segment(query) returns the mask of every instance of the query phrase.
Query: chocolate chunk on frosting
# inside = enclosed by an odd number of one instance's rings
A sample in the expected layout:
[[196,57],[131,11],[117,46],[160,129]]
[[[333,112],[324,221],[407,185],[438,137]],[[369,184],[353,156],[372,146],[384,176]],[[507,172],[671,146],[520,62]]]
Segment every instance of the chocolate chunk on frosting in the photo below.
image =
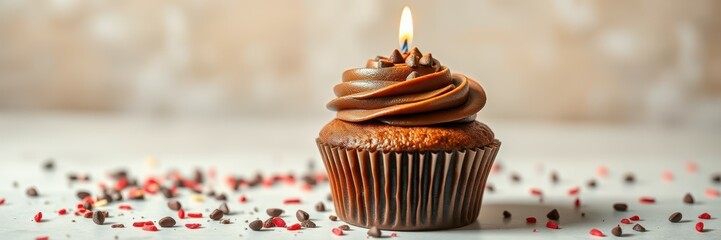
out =
[[486,101],[486,96],[482,87],[476,81],[458,73],[452,73],[429,53],[423,56],[418,49],[414,48],[410,53],[401,54],[395,49],[389,58],[377,58],[368,60],[365,68],[357,68],[348,70],[343,73],[343,81],[334,87],[334,91],[337,97],[327,104],[328,109],[336,111],[338,119],[350,122],[361,122],[374,120],[397,126],[419,126],[455,122],[470,122],[474,120],[477,112],[482,109]]

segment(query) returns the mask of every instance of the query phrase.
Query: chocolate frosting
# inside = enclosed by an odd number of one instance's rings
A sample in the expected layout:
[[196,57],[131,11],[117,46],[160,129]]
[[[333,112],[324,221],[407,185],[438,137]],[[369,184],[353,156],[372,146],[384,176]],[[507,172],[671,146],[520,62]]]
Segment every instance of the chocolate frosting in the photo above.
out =
[[475,120],[476,113],[482,109],[486,101],[486,95],[480,84],[462,74],[452,73],[429,54],[421,56],[420,51],[415,47],[411,52],[403,55],[401,60],[396,49],[390,58],[378,57],[367,61],[367,67],[351,69],[344,72],[342,82],[334,87],[334,91],[337,97],[327,104],[328,109],[336,111],[338,119],[350,122],[360,122],[377,120],[387,124],[399,126],[419,126],[455,122],[470,122]]

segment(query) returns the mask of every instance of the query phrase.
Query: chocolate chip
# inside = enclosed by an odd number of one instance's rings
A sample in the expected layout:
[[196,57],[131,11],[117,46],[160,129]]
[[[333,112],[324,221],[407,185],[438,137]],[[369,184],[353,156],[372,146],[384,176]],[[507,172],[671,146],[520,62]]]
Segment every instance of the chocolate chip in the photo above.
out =
[[419,50],[417,47],[413,47],[415,48],[411,49],[410,54],[413,55],[419,56],[419,57],[423,55]]
[[425,66],[431,66],[433,63],[433,58],[431,53],[430,53],[423,55],[419,60],[419,64]]
[[374,60],[377,61],[382,59],[386,59],[386,60],[390,58],[383,56],[376,56]]
[[558,213],[557,209],[554,209],[552,210],[546,215],[548,219],[553,220],[558,220],[560,218],[559,211]]
[[26,189],[26,195],[30,197],[37,197],[39,195],[37,189],[34,187],[30,187]]
[[158,221],[159,226],[167,228],[168,227],[172,227],[176,225],[176,220],[171,217],[167,216],[162,218]]
[[301,222],[309,219],[309,214],[306,212],[302,210],[297,210],[296,214],[297,220]]
[[329,218],[331,221],[337,221],[338,219],[338,217],[334,215],[330,215]]
[[341,225],[339,226],[338,227],[338,228],[345,231],[350,230],[350,226],[348,225]]
[[623,203],[617,203],[613,205],[614,210],[619,211],[627,211],[628,207],[627,204]]
[[371,237],[377,238],[381,237],[382,233],[378,228],[374,226],[368,230],[367,235]]
[[126,227],[122,224],[115,224],[111,225],[111,228],[124,228]]
[[556,184],[557,183],[559,182],[559,177],[557,173],[556,172],[552,172],[551,175],[551,179],[552,183]]
[[373,67],[378,68],[383,68],[390,67],[394,66],[394,64],[388,60],[382,59],[379,60],[374,62],[374,63]]
[[43,164],[43,168],[48,171],[50,171],[54,170],[55,164],[53,159],[47,159]]
[[320,212],[324,212],[325,210],[325,204],[324,206],[323,202],[318,202],[315,206],[316,211]]
[[102,225],[104,223],[105,219],[105,215],[100,211],[95,211],[92,215],[93,222],[98,225]]
[[266,212],[269,216],[274,217],[278,217],[284,213],[284,210],[277,208],[268,208],[267,210],[266,208]]
[[645,232],[646,230],[643,226],[639,224],[635,224],[632,229],[635,231],[640,232]]
[[213,220],[217,220],[221,219],[224,215],[223,212],[218,209],[214,209],[209,216],[209,218]]
[[504,210],[502,214],[503,214],[503,218],[506,219],[512,218],[511,217],[511,213],[505,210]]
[[76,193],[77,198],[81,200],[85,199],[85,198],[90,196],[90,193],[86,191],[82,191],[82,190]]
[[260,231],[263,226],[263,222],[260,220],[255,220],[253,221],[248,224],[249,228],[253,230],[254,231]]
[[690,193],[688,193],[684,196],[683,201],[684,203],[689,204],[694,204],[695,202],[694,198],[693,197]]
[[521,177],[517,174],[516,173],[512,173],[511,178],[512,181],[515,182],[519,182],[521,181]]
[[266,228],[270,228],[275,227],[275,225],[272,220],[274,218],[272,217],[268,218],[265,222],[264,220],[263,227]]
[[419,55],[411,54],[405,59],[405,62],[408,67],[414,68],[418,67]]
[[630,173],[629,173],[625,175],[624,180],[626,183],[630,184],[635,182],[635,178],[634,174]]
[[587,182],[587,186],[590,188],[596,188],[597,184],[596,180],[594,179],[592,179]]
[[171,200],[167,202],[167,205],[171,210],[176,211],[180,210],[182,207],[181,203],[179,201],[175,200]]
[[721,183],[721,174],[716,174],[712,176],[712,182],[717,184]]
[[622,234],[622,230],[620,226],[618,225],[612,229],[611,232],[614,236],[620,237]]
[[230,212],[230,211],[226,203],[224,201],[223,204],[222,202],[218,208],[219,210],[225,214],[229,214]]
[[393,63],[403,63],[404,61],[403,57],[399,50],[395,48],[388,59]]
[[315,228],[316,226],[316,224],[310,220],[306,220],[301,222],[301,226],[305,228]]
[[223,219],[219,222],[222,224],[230,224],[231,223],[229,219]]
[[677,223],[681,221],[682,217],[682,214],[680,212],[676,212],[672,214],[671,214],[669,218],[669,221],[673,223]]
[[406,80],[410,80],[418,77],[419,74],[415,71],[412,71],[406,78]]

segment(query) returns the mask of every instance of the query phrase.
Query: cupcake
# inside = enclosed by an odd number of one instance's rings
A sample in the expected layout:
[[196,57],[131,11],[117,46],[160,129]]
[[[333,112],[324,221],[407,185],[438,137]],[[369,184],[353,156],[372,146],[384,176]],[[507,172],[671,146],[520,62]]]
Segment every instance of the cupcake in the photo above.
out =
[[327,104],[328,109],[338,112],[336,118],[322,128],[316,141],[329,177],[336,214],[342,220],[350,224],[367,228],[374,227],[387,230],[434,230],[455,228],[467,225],[475,221],[479,215],[485,183],[500,144],[488,126],[475,120],[477,112],[482,109],[486,101],[485,92],[479,83],[461,74],[451,72],[429,53],[425,55],[415,48],[409,52],[402,54],[395,49],[389,57],[381,56],[368,60],[365,68],[350,69],[344,72],[342,82],[334,87],[336,98]]

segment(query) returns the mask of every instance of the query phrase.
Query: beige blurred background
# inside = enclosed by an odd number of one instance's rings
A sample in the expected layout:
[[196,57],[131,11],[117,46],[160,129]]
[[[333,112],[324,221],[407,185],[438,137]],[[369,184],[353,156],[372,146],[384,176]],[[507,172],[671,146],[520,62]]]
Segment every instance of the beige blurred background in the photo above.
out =
[[415,27],[415,44],[424,52],[430,52],[453,71],[465,73],[483,83],[490,99],[479,118],[522,119],[545,121],[577,121],[670,124],[721,128],[721,29],[721,1],[705,0],[681,1],[599,1],[577,0],[536,1],[476,0],[450,1],[349,1],[327,0],[290,1],[210,1],[198,0],[160,1],[2,0],[0,4],[0,112],[25,112],[42,111],[106,113],[172,117],[314,117],[330,119],[334,114],[323,107],[332,97],[332,86],[339,82],[343,70],[364,65],[366,59],[390,53],[397,45],[398,22],[403,5],[409,5],[413,11]]

